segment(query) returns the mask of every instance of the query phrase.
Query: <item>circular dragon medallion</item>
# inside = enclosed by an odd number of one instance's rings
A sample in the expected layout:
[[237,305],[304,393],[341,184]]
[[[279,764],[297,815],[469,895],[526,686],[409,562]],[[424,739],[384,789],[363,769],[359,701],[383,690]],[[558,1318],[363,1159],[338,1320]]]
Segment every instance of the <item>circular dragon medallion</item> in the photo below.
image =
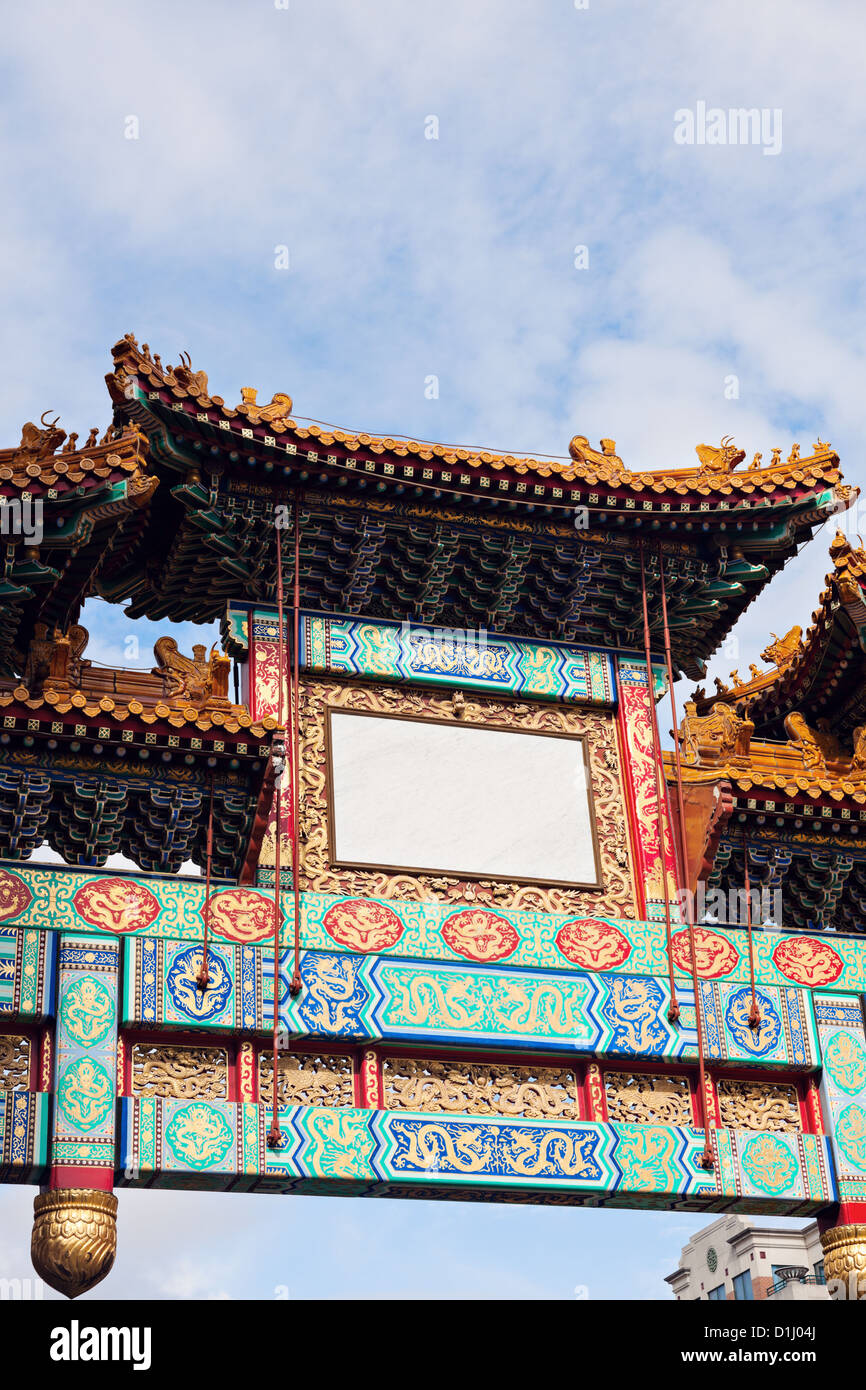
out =
[[214,950],[208,951],[208,985],[205,991],[198,986],[197,978],[202,966],[204,952],[202,946],[193,946],[178,953],[171,965],[166,977],[166,987],[176,1008],[185,1016],[195,1021],[202,1021],[216,1017],[223,1011],[232,990],[232,979],[221,956]]
[[[723,936],[704,927],[696,926],[694,932],[697,974],[702,979],[716,979],[728,974],[738,964],[739,954],[735,946]],[[676,966],[683,971],[692,972],[692,962],[688,931],[679,931],[672,936],[673,955]]]
[[[207,900],[206,907],[210,929],[219,937],[243,944],[259,942],[269,938],[273,939],[275,919],[273,899],[247,888],[235,888],[212,894]],[[286,920],[281,908],[280,913],[280,926]]]
[[151,925],[160,914],[161,906],[154,894],[142,884],[129,878],[95,879],[78,889],[73,898],[73,905],[80,916],[91,925],[117,933],[136,932]]
[[25,882],[9,871],[0,870],[0,921],[4,921],[17,916],[27,908],[32,900],[32,894]]
[[769,1194],[778,1194],[788,1189],[796,1174],[798,1165],[793,1153],[779,1137],[772,1133],[764,1133],[749,1141],[743,1151],[741,1159],[743,1169],[756,1187]]
[[835,1132],[836,1141],[844,1154],[855,1167],[862,1171],[866,1171],[866,1111],[856,1104],[850,1104],[839,1115]]
[[866,1053],[861,1043],[849,1033],[840,1031],[830,1038],[824,1049],[824,1067],[832,1082],[841,1090],[850,1095],[856,1095],[866,1089]]
[[778,1012],[771,999],[759,991],[755,991],[755,999],[759,1009],[761,1018],[759,1026],[753,1029],[749,1022],[752,997],[748,986],[732,991],[725,1010],[725,1021],[732,1036],[747,1053],[756,1056],[763,1056],[777,1048],[782,1029],[782,1022]]
[[111,1030],[114,1019],[114,1007],[111,995],[104,985],[94,976],[85,975],[75,979],[65,992],[61,1012],[65,1028],[72,1041],[84,1047],[92,1046],[101,1042]]
[[466,909],[451,915],[442,926],[442,937],[450,948],[465,958],[481,962],[490,962],[500,960],[510,956],[519,944],[520,939],[516,930],[510,922],[494,913],[483,909]]
[[593,918],[579,918],[565,923],[556,936],[556,944],[561,953],[571,962],[589,970],[611,969],[622,964],[631,953],[631,944],[622,932],[612,925]]
[[114,1102],[114,1090],[112,1081],[104,1067],[96,1061],[85,1057],[72,1064],[66,1071],[59,1085],[57,1095],[60,1108],[74,1129],[80,1132],[89,1132],[96,1128],[106,1117]]
[[354,899],[335,904],[324,915],[323,926],[330,937],[337,943],[361,952],[382,951],[394,946],[403,934],[404,926],[398,914],[391,908],[378,902],[362,899]]
[[178,1110],[166,1127],[165,1136],[176,1157],[190,1168],[201,1169],[217,1165],[223,1160],[234,1142],[234,1135],[223,1113],[214,1107],[203,1103],[195,1103]]
[[806,986],[826,985],[835,982],[842,974],[844,963],[838,954],[826,943],[811,937],[791,937],[780,942],[773,951],[773,959],[780,972],[789,979]]

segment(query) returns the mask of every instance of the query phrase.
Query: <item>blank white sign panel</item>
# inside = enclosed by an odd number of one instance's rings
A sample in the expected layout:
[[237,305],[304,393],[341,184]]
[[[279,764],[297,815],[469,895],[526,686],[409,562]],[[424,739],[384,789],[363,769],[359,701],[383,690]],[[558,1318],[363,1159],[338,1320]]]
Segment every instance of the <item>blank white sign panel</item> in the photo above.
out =
[[336,863],[418,869],[461,874],[589,885],[597,882],[591,807],[582,740],[468,726],[330,711],[333,858]]

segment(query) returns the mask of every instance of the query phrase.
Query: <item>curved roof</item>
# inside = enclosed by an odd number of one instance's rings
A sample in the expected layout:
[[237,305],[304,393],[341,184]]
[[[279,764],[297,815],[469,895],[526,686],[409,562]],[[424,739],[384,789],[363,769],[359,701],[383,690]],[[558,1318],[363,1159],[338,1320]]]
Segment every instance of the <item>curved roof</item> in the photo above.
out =
[[823,718],[831,718],[834,730],[844,738],[866,719],[866,549],[861,545],[854,546],[838,531],[829,549],[832,565],[805,636],[798,627],[768,646],[763,657],[778,663],[752,680],[728,686],[718,683],[715,695],[695,691],[696,702],[701,712],[717,701],[733,706],[747,701],[749,717],[763,736],[779,739],[785,738],[784,719],[793,712],[802,713],[812,724]]
[[15,543],[4,609],[0,609],[0,675],[21,670],[21,658],[39,622],[66,629],[89,593],[127,603],[129,617],[205,621],[221,617],[228,601],[273,604],[276,590],[276,507],[299,498],[302,606],[363,617],[416,621],[625,650],[642,647],[640,548],[644,541],[654,644],[661,647],[660,563],[664,563],[674,661],[697,678],[704,662],[764,586],[829,515],[849,505],[857,490],[844,486],[835,450],[819,439],[805,458],[797,447],[750,461],[729,440],[697,446],[697,465],[661,472],[629,470],[608,438],[597,447],[575,434],[566,459],[523,456],[342,429],[295,417],[290,396],[279,391],[263,406],[253,388],[243,388],[236,406],[211,392],[205,372],[194,371],[188,357],[169,367],[129,333],[112,348],[113,368],[106,378],[114,409],[114,428],[99,440],[94,429],[82,449],[49,419],[25,426],[18,447],[0,451],[0,499],[43,498],[46,534],[37,547]]

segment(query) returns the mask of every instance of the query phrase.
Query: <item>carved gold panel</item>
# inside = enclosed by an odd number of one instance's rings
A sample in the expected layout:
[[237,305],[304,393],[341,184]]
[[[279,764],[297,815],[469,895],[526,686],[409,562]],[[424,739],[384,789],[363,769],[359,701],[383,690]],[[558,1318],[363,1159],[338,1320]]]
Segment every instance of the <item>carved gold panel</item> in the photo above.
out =
[[[278,1055],[278,1101],[281,1106],[305,1105],[327,1107],[352,1107],[354,1103],[353,1065],[350,1056],[282,1053]],[[261,1052],[259,1059],[259,1095],[262,1102],[273,1102],[273,1060],[271,1052]]]
[[493,1114],[538,1119],[554,1118],[579,1119],[577,1078],[571,1070],[556,1068],[511,1066],[505,1063],[470,1063],[411,1058],[386,1058],[383,1065],[384,1105],[388,1109],[485,1115]]
[[228,1055],[226,1049],[218,1047],[199,1047],[135,1043],[132,1048],[132,1094],[141,1096],[192,1099],[228,1100]]
[[0,1034],[0,1090],[12,1090],[16,1091],[29,1089],[30,1064],[30,1040],[24,1036]]
[[[394,686],[306,679],[300,691],[301,748],[300,827],[301,886],[309,891],[419,902],[469,903],[517,910],[598,913],[629,918],[636,915],[621,766],[614,719],[609,713],[573,706],[504,700],[471,692],[459,703],[444,693]],[[441,873],[333,867],[328,825],[327,708],[440,719],[459,719],[460,723],[583,737],[587,748],[602,887],[589,889],[466,878]],[[263,840],[261,865],[274,864],[274,835],[271,827]],[[284,845],[283,863],[288,863],[289,845]]]
[[608,1118],[613,1122],[636,1124],[688,1126],[693,1124],[688,1078],[673,1076],[612,1072],[605,1075],[605,1084]]
[[796,1088],[791,1085],[727,1079],[719,1079],[717,1089],[722,1126],[730,1128],[770,1131],[801,1132],[802,1124]]

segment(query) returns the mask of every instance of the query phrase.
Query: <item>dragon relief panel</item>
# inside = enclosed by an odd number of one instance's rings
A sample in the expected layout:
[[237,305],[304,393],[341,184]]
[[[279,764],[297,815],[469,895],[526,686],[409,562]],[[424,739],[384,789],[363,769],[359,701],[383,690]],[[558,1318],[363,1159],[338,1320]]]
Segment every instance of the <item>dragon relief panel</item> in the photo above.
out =
[[795,1086],[733,1079],[720,1079],[716,1085],[722,1126],[733,1129],[798,1133],[803,1128],[797,1094]]
[[223,1047],[189,1047],[159,1044],[136,1044],[132,1047],[132,1094],[138,1096],[186,1099],[228,1100],[228,1054]]
[[[278,1101],[281,1106],[350,1107],[354,1105],[353,1063],[351,1056],[283,1053],[278,1056]],[[259,1095],[262,1102],[273,1103],[273,1058],[270,1052],[261,1052],[259,1059]]]
[[383,1061],[385,1108],[438,1113],[454,1113],[474,1115],[496,1115],[536,1119],[580,1119],[577,1078],[573,1071],[558,1068],[513,1066],[503,1063],[472,1063],[389,1057]]
[[605,1084],[608,1118],[613,1122],[659,1126],[691,1126],[693,1122],[689,1083],[686,1077],[645,1074],[610,1072],[605,1076]]
[[30,1040],[25,1036],[6,1034],[0,1034],[0,1090],[29,1090],[30,1060]]
[[[419,902],[466,903],[519,910],[636,917],[636,903],[624,807],[625,801],[615,723],[608,713],[571,706],[504,701],[471,693],[458,702],[440,693],[396,687],[309,679],[303,682],[300,701],[301,743],[301,781],[299,807],[302,888],[317,892]],[[601,891],[487,880],[476,881],[443,874],[380,871],[332,867],[329,842],[326,714],[328,707],[418,717],[459,718],[462,723],[583,736],[588,748],[602,884]],[[263,846],[262,863],[273,863],[273,846]],[[289,845],[285,846],[284,862],[289,863]]]

